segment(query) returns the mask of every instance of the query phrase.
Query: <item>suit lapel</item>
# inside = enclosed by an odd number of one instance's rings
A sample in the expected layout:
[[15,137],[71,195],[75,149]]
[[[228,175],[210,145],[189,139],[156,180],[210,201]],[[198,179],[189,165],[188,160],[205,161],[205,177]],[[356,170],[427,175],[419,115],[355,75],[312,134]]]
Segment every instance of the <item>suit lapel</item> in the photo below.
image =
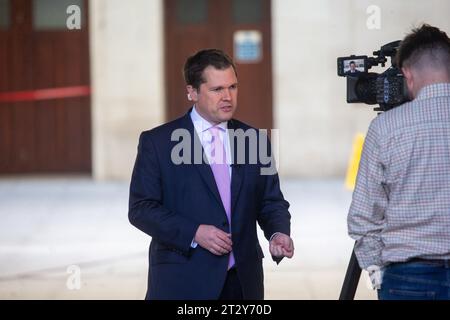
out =
[[[235,140],[234,143],[230,143],[230,146],[233,146],[232,156],[231,158],[233,163],[232,167],[231,188],[231,212],[233,214],[238,198],[244,174],[244,165],[237,163],[237,144]],[[207,187],[222,207],[225,214],[225,211],[210,165],[202,160],[201,164],[195,164],[194,159],[194,152],[192,152],[191,159],[191,163],[193,163]],[[191,138],[191,150],[194,150],[194,143],[201,146],[201,143],[190,117],[190,113],[192,109],[190,109],[183,119],[184,124],[182,125],[190,132]],[[233,120],[229,120],[228,123],[228,129],[237,129]],[[204,151],[203,147],[201,147],[202,153],[203,160],[207,157],[203,157]],[[229,134],[229,139],[233,138]]]
[[213,195],[218,202],[223,207],[220,195],[216,184],[215,179],[209,164],[204,162],[203,159],[207,159],[202,155],[204,155],[204,151],[203,147],[201,147],[202,159],[201,164],[197,164],[193,161],[195,160],[194,155],[195,150],[194,147],[194,142],[197,146],[201,146],[201,144],[199,136],[198,136],[190,117],[191,108],[185,116],[183,120],[184,124],[182,125],[190,132],[190,136],[194,138],[191,139],[191,162],[195,168],[196,168],[205,184],[207,185],[207,189],[211,191]]
[[[233,162],[232,168],[231,187],[231,211],[233,216],[235,206],[237,202],[242,182],[244,174],[244,165],[237,163],[237,145],[236,141],[231,142],[232,137],[229,135],[230,142],[230,146],[233,146],[232,154],[231,158]],[[232,129],[236,130],[235,124],[233,120],[229,120],[228,123],[228,129]]]

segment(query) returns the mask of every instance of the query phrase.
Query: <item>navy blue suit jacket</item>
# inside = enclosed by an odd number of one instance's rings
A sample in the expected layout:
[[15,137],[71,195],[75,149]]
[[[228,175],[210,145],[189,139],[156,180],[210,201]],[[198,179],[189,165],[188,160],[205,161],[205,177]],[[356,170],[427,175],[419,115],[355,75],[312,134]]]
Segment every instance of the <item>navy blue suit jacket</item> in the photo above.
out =
[[[227,271],[228,255],[217,256],[199,246],[192,248],[191,243],[200,224],[212,225],[228,233],[229,227],[225,211],[210,167],[207,163],[197,164],[174,164],[171,159],[172,148],[181,141],[171,141],[172,131],[182,128],[188,130],[192,138],[190,144],[194,145],[194,138],[200,143],[188,111],[185,116],[141,134],[130,187],[129,210],[129,219],[132,224],[152,237],[149,252],[149,267],[147,299],[218,299],[225,281]],[[267,239],[277,231],[290,235],[290,215],[288,211],[289,203],[285,201],[280,190],[278,175],[260,175],[261,163],[252,164],[248,163],[248,144],[246,144],[246,163],[232,166],[231,194],[232,202],[232,241],[238,275],[242,286],[244,299],[263,299],[264,295],[262,262],[263,254],[257,236],[256,223],[260,225]],[[238,120],[229,120],[228,128],[246,130],[251,128]]]

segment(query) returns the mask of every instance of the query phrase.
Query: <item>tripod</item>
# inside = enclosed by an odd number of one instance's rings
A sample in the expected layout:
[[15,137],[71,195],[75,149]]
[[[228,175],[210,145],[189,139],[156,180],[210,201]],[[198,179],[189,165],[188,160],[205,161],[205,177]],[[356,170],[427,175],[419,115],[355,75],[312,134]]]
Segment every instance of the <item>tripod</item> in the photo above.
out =
[[353,300],[356,292],[360,277],[361,273],[361,269],[359,266],[354,250],[353,249],[351,256],[343,284],[340,295],[339,300]]

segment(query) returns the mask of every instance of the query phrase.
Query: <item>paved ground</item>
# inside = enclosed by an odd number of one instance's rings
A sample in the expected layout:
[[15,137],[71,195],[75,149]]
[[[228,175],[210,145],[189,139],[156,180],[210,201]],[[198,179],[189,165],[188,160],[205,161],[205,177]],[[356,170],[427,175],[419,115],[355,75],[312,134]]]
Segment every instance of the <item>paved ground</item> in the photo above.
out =
[[[86,178],[4,178],[0,180],[0,299],[142,299],[146,291],[147,252],[149,237],[130,225],[127,217],[128,183],[96,182]],[[345,190],[342,181],[305,181],[282,179],[282,189],[287,200],[291,203],[292,231],[296,249],[295,257],[290,260],[285,259],[278,267],[269,259],[264,259],[266,299],[337,299],[339,294],[353,243],[346,233],[346,216],[352,193]],[[376,299],[375,292],[368,289],[364,273],[357,292],[356,299]],[[262,247],[268,257],[268,247],[260,232]],[[75,278],[79,271],[81,281],[79,290]]]

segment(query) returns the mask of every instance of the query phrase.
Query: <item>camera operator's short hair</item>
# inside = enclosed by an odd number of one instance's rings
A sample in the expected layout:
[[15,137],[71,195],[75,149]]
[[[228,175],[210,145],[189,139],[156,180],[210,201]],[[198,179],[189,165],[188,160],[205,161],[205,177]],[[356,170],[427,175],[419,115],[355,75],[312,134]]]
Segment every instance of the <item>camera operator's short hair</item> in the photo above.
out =
[[194,89],[199,89],[200,85],[206,81],[203,77],[203,72],[207,67],[212,66],[216,69],[220,70],[224,70],[230,67],[232,67],[237,77],[236,67],[233,61],[226,53],[221,50],[217,49],[206,49],[198,52],[192,56],[187,59],[184,68],[184,78],[187,85],[191,85]]
[[[424,55],[431,55],[439,58],[444,65],[440,65],[443,67],[450,64],[450,40],[445,32],[427,24],[423,24],[420,28],[413,29],[411,33],[407,35],[401,43],[396,56],[396,60],[398,68],[413,66],[417,64]],[[447,66],[447,70],[449,70],[449,66]]]
[[357,65],[355,63],[355,61],[350,61],[349,65],[353,64]]

